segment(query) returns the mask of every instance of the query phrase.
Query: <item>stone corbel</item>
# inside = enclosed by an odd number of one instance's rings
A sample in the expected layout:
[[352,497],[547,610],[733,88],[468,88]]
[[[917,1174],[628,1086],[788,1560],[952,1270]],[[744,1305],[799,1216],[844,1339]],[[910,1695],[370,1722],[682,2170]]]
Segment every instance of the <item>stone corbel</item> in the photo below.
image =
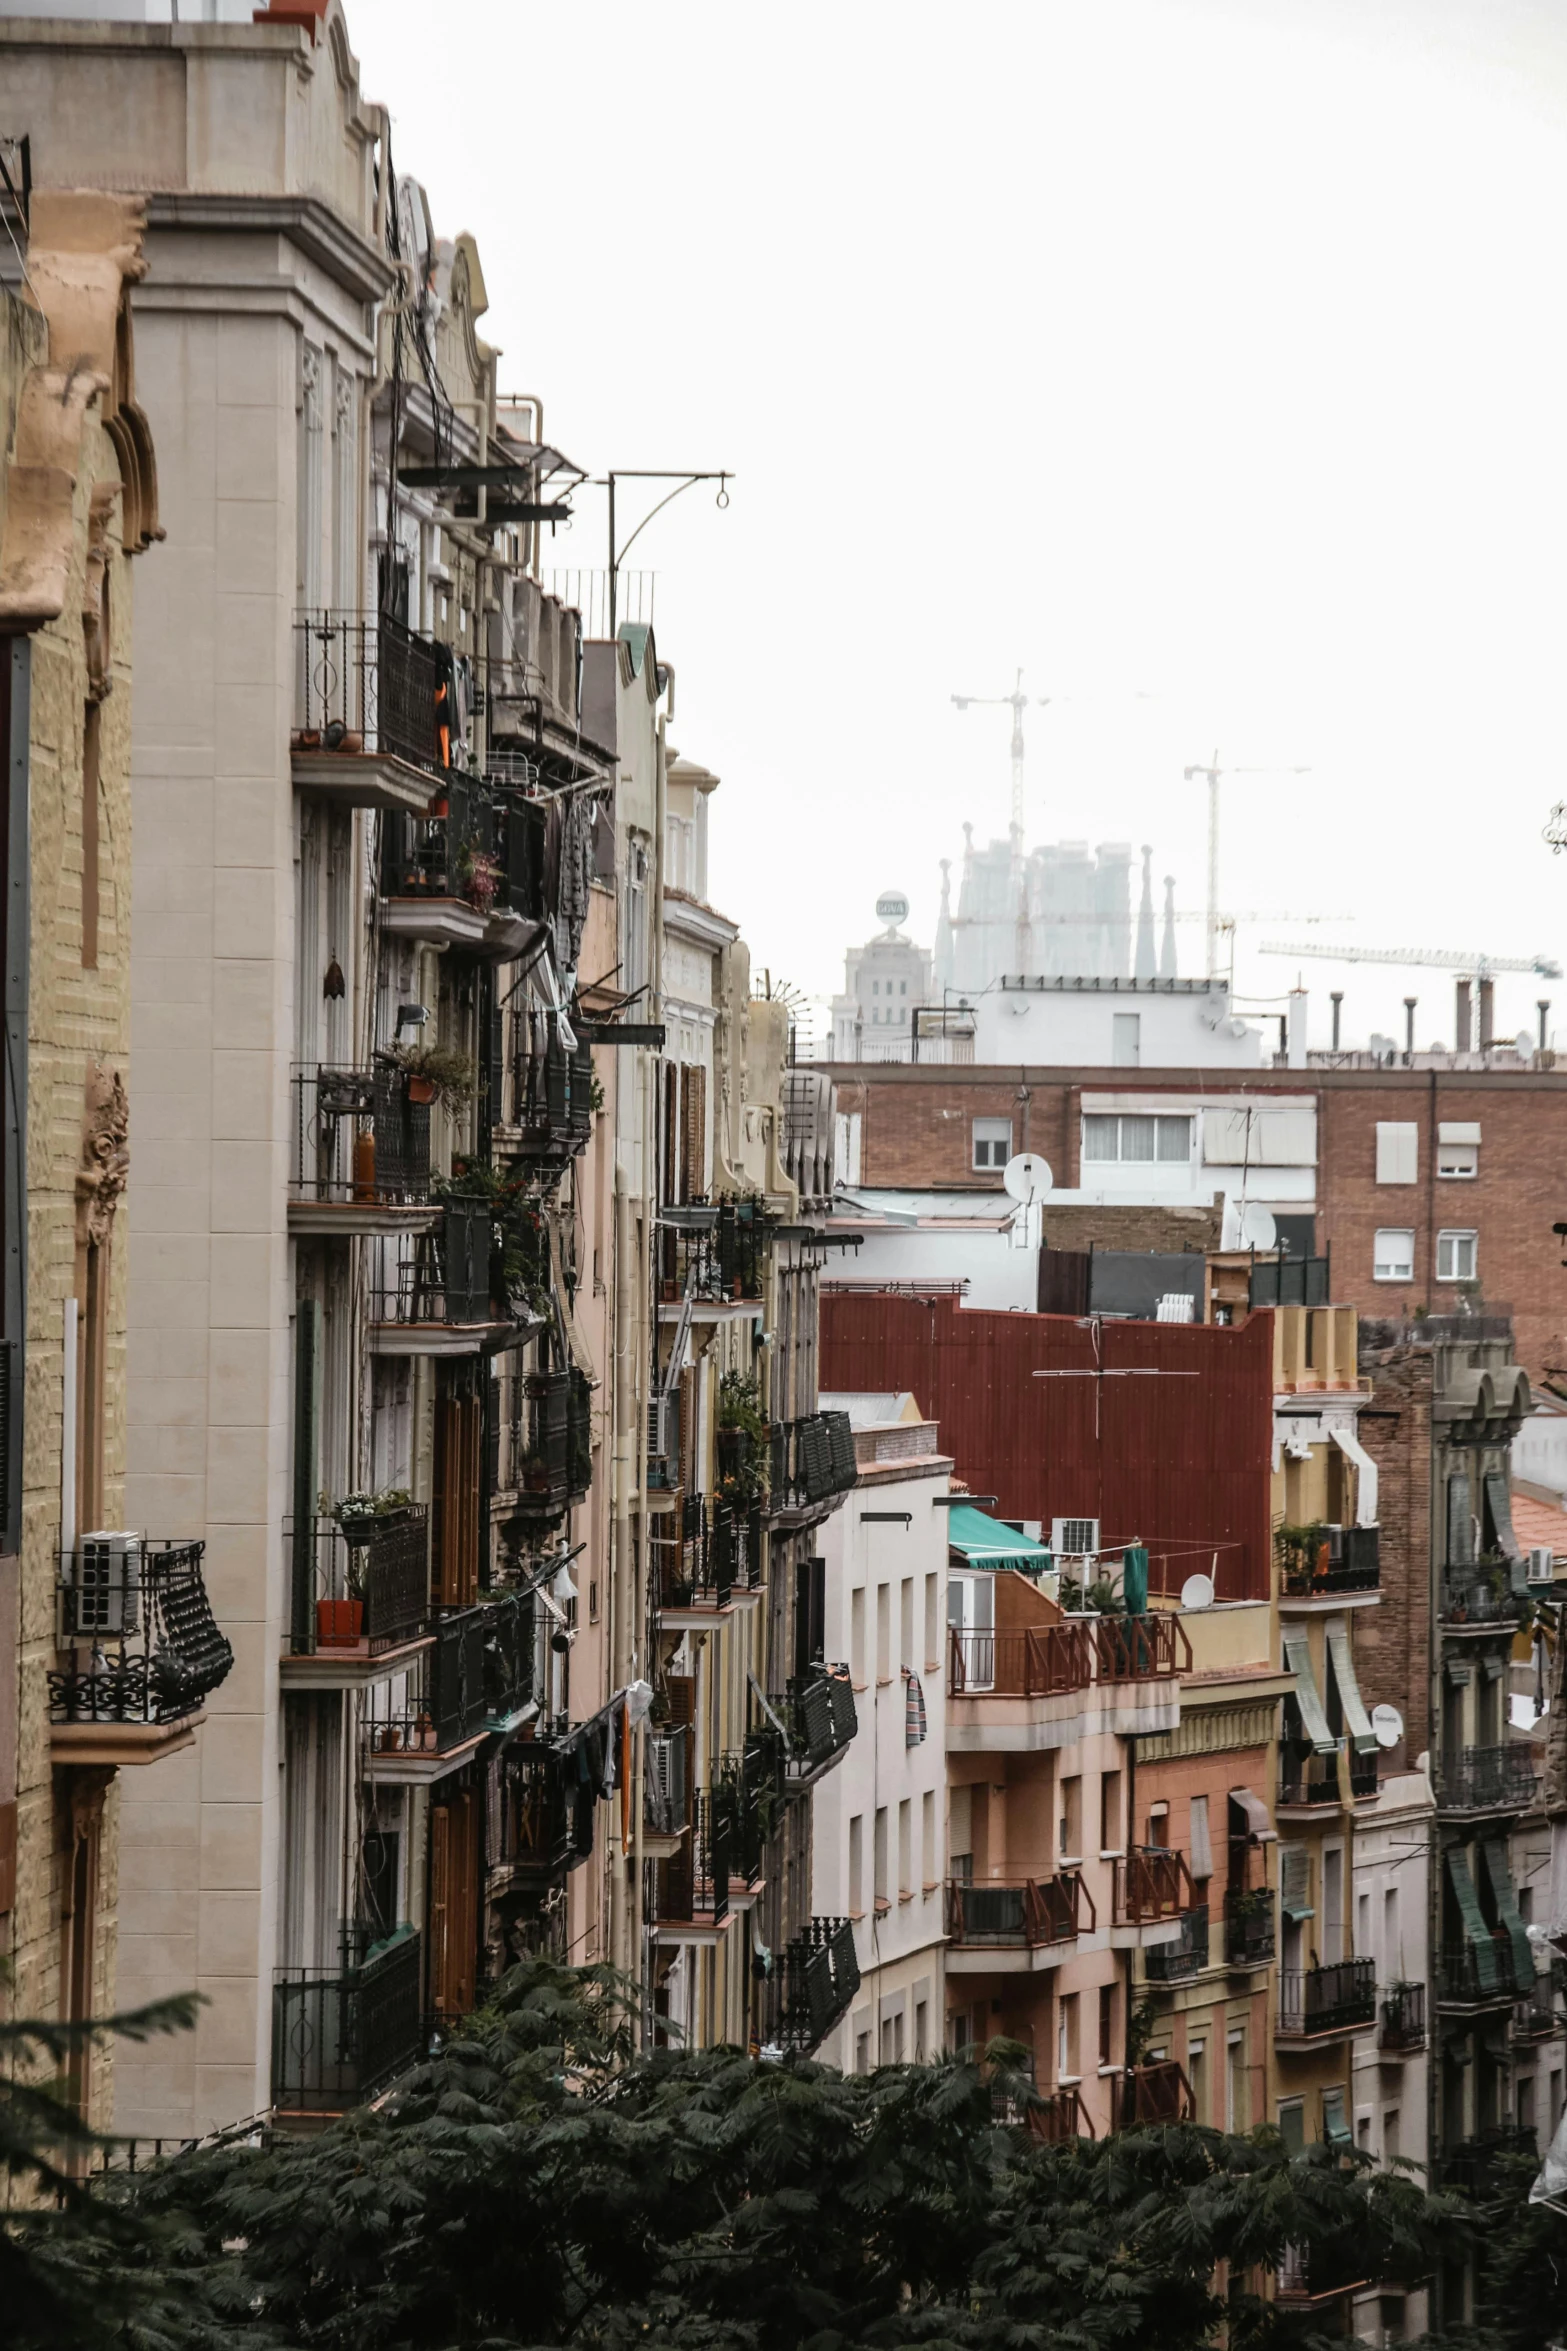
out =
[[104,1246],[110,1238],[115,1211],[125,1188],[129,1170],[128,1099],[122,1075],[98,1065],[88,1077],[81,1163],[76,1176],[76,1214],[78,1247]]

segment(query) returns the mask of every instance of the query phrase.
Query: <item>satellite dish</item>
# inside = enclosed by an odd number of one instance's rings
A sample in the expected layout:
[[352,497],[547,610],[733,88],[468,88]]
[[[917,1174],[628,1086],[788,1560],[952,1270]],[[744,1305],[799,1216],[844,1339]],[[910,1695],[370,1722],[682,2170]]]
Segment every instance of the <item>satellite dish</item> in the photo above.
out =
[[1213,1579],[1206,1574],[1198,1573],[1187,1578],[1182,1587],[1180,1597],[1182,1609],[1189,1611],[1199,1611],[1207,1608],[1214,1603],[1215,1591]]
[[1392,1705],[1384,1703],[1376,1706],[1371,1712],[1370,1721],[1379,1747],[1385,1750],[1393,1748],[1404,1735],[1404,1723],[1400,1712]]
[[1257,1204],[1248,1204],[1243,1207],[1240,1217],[1241,1245],[1263,1250],[1272,1250],[1277,1244],[1277,1225],[1273,1213],[1265,1207]]
[[1007,1164],[1003,1174],[1004,1187],[1009,1196],[1022,1203],[1033,1203],[1053,1188],[1053,1174],[1048,1162],[1038,1154],[1023,1153],[1014,1156]]

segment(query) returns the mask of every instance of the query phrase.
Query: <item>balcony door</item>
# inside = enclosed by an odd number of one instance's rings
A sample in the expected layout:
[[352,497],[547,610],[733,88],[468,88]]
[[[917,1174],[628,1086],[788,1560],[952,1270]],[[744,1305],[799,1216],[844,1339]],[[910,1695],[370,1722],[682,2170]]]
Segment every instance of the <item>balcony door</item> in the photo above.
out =
[[430,1817],[430,2001],[436,2015],[453,2021],[471,2012],[476,2000],[480,1886],[483,1815],[479,1792],[469,1787],[433,1804]]

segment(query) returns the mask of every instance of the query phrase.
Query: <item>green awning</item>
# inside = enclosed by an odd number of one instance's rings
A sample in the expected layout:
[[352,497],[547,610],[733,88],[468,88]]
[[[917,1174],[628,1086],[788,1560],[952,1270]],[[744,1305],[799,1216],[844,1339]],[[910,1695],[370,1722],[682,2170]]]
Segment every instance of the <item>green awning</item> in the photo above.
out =
[[973,1504],[958,1501],[947,1510],[949,1550],[960,1555],[967,1567],[1000,1571],[1009,1570],[1036,1577],[1055,1563],[1050,1549],[993,1518]]
[[1446,1854],[1448,1877],[1463,1923],[1464,1940],[1473,1955],[1476,1980],[1482,1992],[1491,1993],[1500,1989],[1495,1943],[1484,1917],[1465,1854],[1460,1847],[1450,1847]]
[[1295,1675],[1296,1695],[1306,1736],[1317,1754],[1336,1754],[1338,1743],[1329,1729],[1321,1698],[1315,1682],[1307,1636],[1304,1630],[1286,1630],[1283,1636],[1284,1666]]
[[1310,1900],[1310,1857],[1307,1847],[1302,1844],[1280,1847],[1280,1906],[1285,1916],[1298,1924],[1315,1916]]
[[1326,1641],[1340,1703],[1354,1753],[1365,1755],[1376,1751],[1377,1741],[1368,1719],[1355,1676],[1348,1623],[1343,1620],[1334,1620],[1326,1628]]
[[1484,1840],[1481,1845],[1481,1854],[1495,1904],[1498,1922],[1506,1929],[1512,1947],[1515,1988],[1522,1993],[1532,1989],[1536,1972],[1533,1951],[1518,1905],[1511,1875],[1505,1838],[1497,1837]]

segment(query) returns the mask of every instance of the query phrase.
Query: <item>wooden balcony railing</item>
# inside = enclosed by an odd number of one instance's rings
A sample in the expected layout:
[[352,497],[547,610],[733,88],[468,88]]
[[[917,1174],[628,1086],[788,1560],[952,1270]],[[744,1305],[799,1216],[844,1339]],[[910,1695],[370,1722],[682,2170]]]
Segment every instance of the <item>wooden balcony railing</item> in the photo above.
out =
[[1182,2066],[1176,2060],[1161,2060],[1128,2069],[1123,2077],[1119,2104],[1122,2127],[1191,2121],[1195,2116],[1195,2101],[1191,2086]]
[[1178,1617],[1163,1611],[1139,1616],[1102,1616],[1092,1622],[1097,1662],[1097,1677],[1102,1683],[1167,1678],[1192,1670],[1190,1642]]
[[1062,1694],[1091,1685],[1094,1653],[1087,1625],[1081,1621],[1005,1632],[949,1628],[949,1693],[954,1696],[975,1695],[1036,1698]]
[[1081,1932],[1092,1931],[1097,1922],[1095,1905],[1078,1871],[1068,1869],[1046,1879],[985,1880],[977,1882],[947,1881],[947,1933],[952,1944],[963,1947],[1034,1948],[1073,1939]]
[[1196,1897],[1185,1855],[1177,1849],[1134,1847],[1115,1866],[1115,1923],[1138,1925],[1177,1918],[1195,1909]]

